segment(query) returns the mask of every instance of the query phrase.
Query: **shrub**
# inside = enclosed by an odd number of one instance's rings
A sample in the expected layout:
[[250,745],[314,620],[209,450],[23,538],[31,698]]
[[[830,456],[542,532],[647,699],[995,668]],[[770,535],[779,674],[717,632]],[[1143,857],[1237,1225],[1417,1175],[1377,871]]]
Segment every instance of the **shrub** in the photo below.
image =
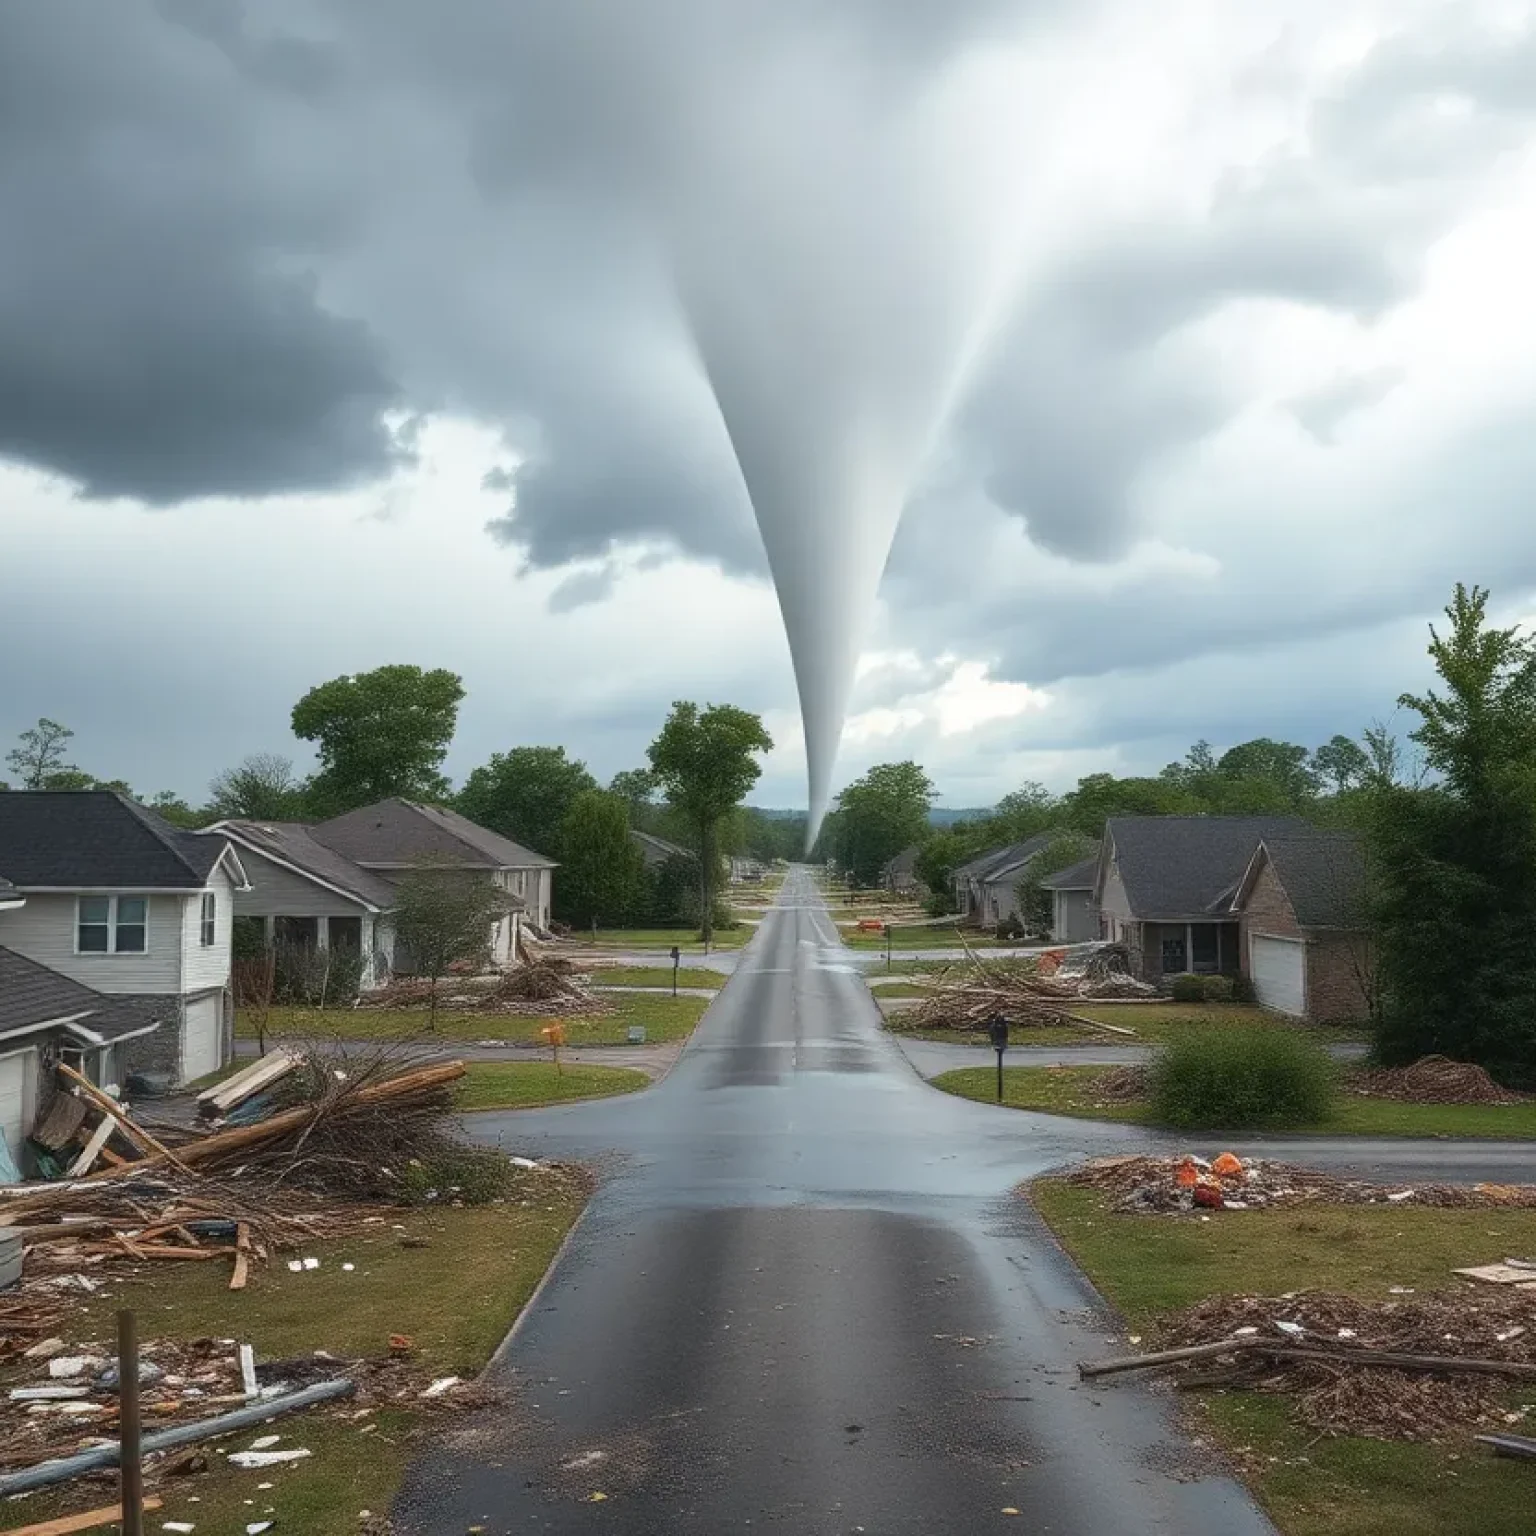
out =
[[1277,1026],[1248,1028],[1219,1027],[1191,1032],[1163,1049],[1154,1060],[1151,1070],[1151,1100],[1156,1119],[1168,1125],[1185,1129],[1305,1126],[1327,1117],[1334,1098],[1335,1066],[1325,1050],[1305,1035]]
[[1170,989],[1172,998],[1177,1002],[1188,1003],[1202,1003],[1206,997],[1206,977],[1191,973],[1176,974],[1172,979]]
[[1209,1003],[1216,1002],[1229,1002],[1233,1000],[1234,990],[1232,978],[1222,975],[1209,975],[1202,978],[1204,985],[1204,1000]]
[[1252,1006],[1257,1003],[1256,989],[1251,977],[1244,975],[1238,975],[1230,978],[1232,1002]]

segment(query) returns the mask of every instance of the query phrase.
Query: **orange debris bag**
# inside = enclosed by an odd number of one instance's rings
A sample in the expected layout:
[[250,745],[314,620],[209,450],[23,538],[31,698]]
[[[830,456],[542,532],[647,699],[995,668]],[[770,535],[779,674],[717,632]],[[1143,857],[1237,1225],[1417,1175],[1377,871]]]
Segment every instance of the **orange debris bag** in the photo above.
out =
[[1212,1164],[1212,1173],[1221,1178],[1231,1178],[1239,1176],[1243,1173],[1243,1165],[1237,1157],[1229,1152],[1224,1152],[1217,1157]]
[[1175,1175],[1175,1181],[1179,1188],[1192,1188],[1199,1182],[1199,1171],[1191,1160],[1186,1160],[1178,1166]]

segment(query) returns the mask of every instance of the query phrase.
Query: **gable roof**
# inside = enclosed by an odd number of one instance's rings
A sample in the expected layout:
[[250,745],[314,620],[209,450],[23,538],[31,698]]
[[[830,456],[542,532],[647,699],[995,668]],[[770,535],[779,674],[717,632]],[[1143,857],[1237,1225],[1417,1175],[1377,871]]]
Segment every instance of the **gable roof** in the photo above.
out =
[[1290,903],[1300,927],[1349,928],[1362,923],[1365,898],[1365,866],[1363,849],[1358,836],[1346,831],[1309,828],[1304,832],[1265,838],[1255,852],[1233,897],[1232,908],[1242,910],[1264,863],[1269,862]]
[[226,842],[174,827],[148,808],[115,791],[11,791],[0,793],[0,865],[9,881],[19,888],[124,888],[150,890],[200,890],[229,850]]
[[0,947],[0,1037],[25,1029],[64,1020],[74,1021],[80,1032],[109,1040],[157,1026],[169,1004],[168,999],[133,996],[107,996],[8,948]]
[[239,845],[291,868],[295,873],[380,912],[394,905],[394,887],[383,877],[368,870],[314,839],[306,824],[233,820],[219,823],[207,833],[226,835]]
[[674,858],[693,859],[694,855],[688,850],[668,840],[632,827],[628,836],[640,849],[646,865],[654,866]]
[[1045,832],[998,850],[985,860],[981,868],[974,871],[971,877],[984,882],[991,882],[1017,876],[1032,858],[1047,846],[1055,836],[1054,832]]
[[915,872],[915,866],[920,850],[920,845],[914,843],[901,850],[886,863],[884,871],[887,875],[909,874]]
[[445,808],[393,797],[311,826],[308,830],[312,839],[367,868],[403,868],[419,862],[437,861],[477,868],[555,868],[555,862]]
[[1233,893],[1261,841],[1309,831],[1308,824],[1296,816],[1117,816],[1107,819],[1101,864],[1112,857],[1123,884],[1132,914],[1140,920],[1186,919],[1229,910]]
[[1042,889],[1057,890],[1093,890],[1100,856],[1096,852],[1089,857],[1054,874],[1043,877],[1038,883]]

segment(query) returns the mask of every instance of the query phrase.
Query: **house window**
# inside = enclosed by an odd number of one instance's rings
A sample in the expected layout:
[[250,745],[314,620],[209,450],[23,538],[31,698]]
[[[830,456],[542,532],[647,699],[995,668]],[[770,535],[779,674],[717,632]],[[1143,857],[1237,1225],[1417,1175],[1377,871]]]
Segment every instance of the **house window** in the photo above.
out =
[[213,947],[216,941],[217,919],[217,908],[216,893],[206,891],[201,897],[200,942],[202,947]]
[[1179,974],[1187,971],[1186,935],[1181,931],[1176,934],[1165,935],[1161,942],[1161,970],[1163,974]]
[[145,953],[147,946],[147,897],[82,897],[78,899],[77,920],[77,950],[81,953]]

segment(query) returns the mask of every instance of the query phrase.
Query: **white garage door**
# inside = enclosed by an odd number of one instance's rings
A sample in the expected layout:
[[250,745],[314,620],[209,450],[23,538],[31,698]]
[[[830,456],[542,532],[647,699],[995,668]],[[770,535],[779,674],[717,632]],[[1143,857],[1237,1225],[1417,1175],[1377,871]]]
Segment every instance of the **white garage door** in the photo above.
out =
[[219,1069],[223,1065],[220,997],[216,995],[189,1002],[186,1006],[183,1042],[183,1081],[194,1081]]
[[1305,1016],[1305,961],[1304,946],[1301,941],[1254,935],[1251,940],[1251,967],[1257,1000],[1262,1006],[1296,1017]]
[[19,1167],[25,1132],[28,1103],[28,1064],[33,1053],[29,1051],[0,1057],[0,1133],[3,1137],[8,1158],[0,1159],[0,1168],[4,1168],[8,1177],[11,1169]]

